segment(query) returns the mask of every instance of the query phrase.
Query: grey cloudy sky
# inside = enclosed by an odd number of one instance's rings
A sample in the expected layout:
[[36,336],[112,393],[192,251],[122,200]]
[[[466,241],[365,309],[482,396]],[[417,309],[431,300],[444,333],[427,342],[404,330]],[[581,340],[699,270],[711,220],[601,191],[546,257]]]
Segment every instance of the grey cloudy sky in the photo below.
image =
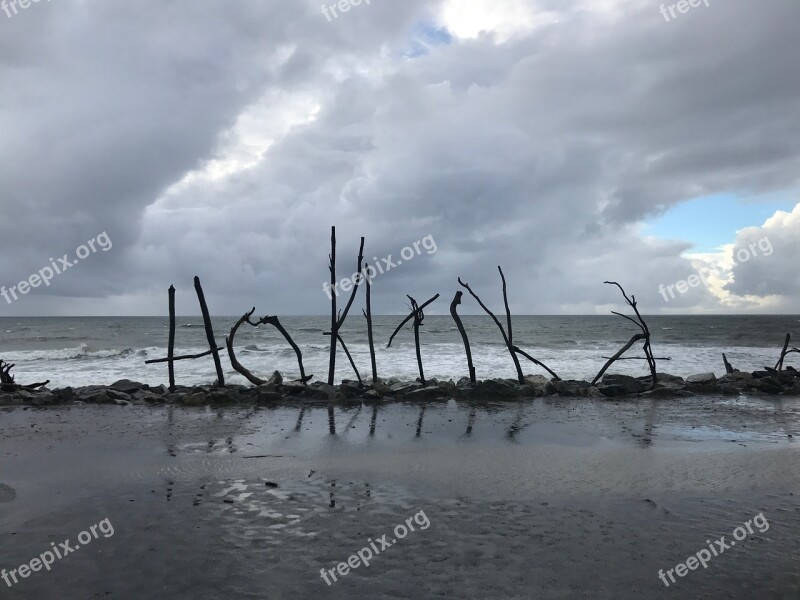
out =
[[[375,280],[374,311],[403,313],[408,292],[419,299],[442,293],[437,312],[445,312],[460,275],[494,305],[500,300],[496,265],[502,265],[509,281],[512,309],[518,313],[606,313],[619,299],[603,280],[616,279],[637,296],[645,312],[797,312],[800,307],[800,193],[800,77],[800,4],[795,0],[712,0],[666,21],[658,2],[634,0],[372,0],[328,20],[316,0],[56,0],[0,12],[0,284],[10,287],[104,231],[114,247],[94,255],[10,304],[0,298],[0,315],[164,315],[169,284],[179,288],[178,312],[197,314],[191,277],[201,275],[214,314],[238,315],[255,305],[260,313],[325,314],[329,226],[338,226],[340,277],[353,272],[360,235],[366,236],[366,258],[397,256],[403,247],[431,234],[438,250],[406,262]],[[709,282],[665,302],[658,288],[687,278],[702,265],[716,269]],[[694,206],[685,219],[687,232],[661,229],[659,221],[680,205]],[[770,253],[747,245],[768,238]]]

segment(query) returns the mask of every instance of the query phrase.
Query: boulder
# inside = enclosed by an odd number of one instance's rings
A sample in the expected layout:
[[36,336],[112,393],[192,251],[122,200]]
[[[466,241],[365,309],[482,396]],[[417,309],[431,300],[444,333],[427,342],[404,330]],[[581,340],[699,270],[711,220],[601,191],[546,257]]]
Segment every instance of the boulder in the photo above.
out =
[[716,383],[717,379],[714,373],[705,373],[689,376],[691,377],[686,378],[686,382],[690,384],[701,385],[712,385]]
[[503,379],[488,379],[490,380],[479,381],[475,389],[476,394],[483,396],[503,398],[517,398],[520,394],[519,385],[514,381]]
[[617,397],[636,394],[640,393],[646,390],[649,386],[644,382],[631,376],[615,374],[604,375],[602,382],[597,387],[602,394],[608,397]]
[[147,389],[150,387],[148,385],[136,382],[126,379],[115,381],[110,387],[109,389],[125,393],[130,394],[137,391],[141,389]]
[[586,397],[589,388],[592,387],[590,383],[586,381],[572,380],[558,380],[551,382],[556,394],[557,392],[560,396],[581,397]]
[[399,382],[394,384],[390,388],[390,392],[399,395],[403,395],[412,391],[422,388],[422,384],[418,382]]

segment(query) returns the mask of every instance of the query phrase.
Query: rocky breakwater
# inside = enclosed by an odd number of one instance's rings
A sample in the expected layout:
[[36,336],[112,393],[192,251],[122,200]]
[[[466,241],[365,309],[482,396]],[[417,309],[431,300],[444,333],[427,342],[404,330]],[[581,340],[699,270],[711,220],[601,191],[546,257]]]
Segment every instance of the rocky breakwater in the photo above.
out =
[[475,400],[508,401],[549,396],[594,398],[601,399],[653,398],[665,399],[715,394],[729,396],[800,396],[800,373],[791,367],[783,371],[733,372],[718,378],[714,373],[697,374],[684,378],[667,374],[659,374],[656,386],[652,388],[650,377],[634,377],[609,373],[596,386],[586,381],[548,379],[540,375],[527,375],[523,384],[511,379],[490,379],[471,384],[468,379],[441,381],[431,379],[425,387],[418,381],[403,381],[392,378],[373,384],[346,380],[335,386],[320,382],[305,384],[295,381],[287,381],[276,371],[265,384],[256,387],[239,385],[179,387],[170,392],[164,385],[152,386],[128,380],[120,380],[109,386],[93,386],[30,390],[20,389],[0,392],[0,406],[43,406],[73,403],[117,405],[121,406],[170,404],[188,406],[247,404],[362,402]]

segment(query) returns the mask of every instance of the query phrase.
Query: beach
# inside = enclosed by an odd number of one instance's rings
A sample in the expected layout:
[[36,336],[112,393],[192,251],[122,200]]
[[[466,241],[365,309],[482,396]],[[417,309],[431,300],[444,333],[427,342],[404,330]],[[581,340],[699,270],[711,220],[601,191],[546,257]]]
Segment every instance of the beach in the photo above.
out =
[[[514,598],[796,598],[800,587],[797,538],[800,522],[799,399],[704,396],[669,400],[641,399],[542,398],[518,402],[395,403],[390,405],[315,406],[221,407],[68,406],[0,409],[0,568],[12,569],[106,518],[115,531],[4,590],[3,597],[238,598],[340,597],[509,599]],[[760,514],[768,525],[668,586],[658,576],[696,553]],[[329,583],[320,577],[385,534],[395,540],[396,528],[422,511],[430,526],[408,533],[359,567]]]

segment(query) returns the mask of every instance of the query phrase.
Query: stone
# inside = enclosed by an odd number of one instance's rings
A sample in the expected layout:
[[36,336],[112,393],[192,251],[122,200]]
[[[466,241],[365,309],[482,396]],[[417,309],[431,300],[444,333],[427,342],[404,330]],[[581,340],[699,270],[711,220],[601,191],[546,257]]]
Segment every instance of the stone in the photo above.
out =
[[648,389],[649,385],[638,379],[627,375],[611,374],[604,376],[602,382],[597,387],[602,394],[608,397],[617,397],[638,394]]
[[418,382],[399,382],[390,386],[390,392],[395,393],[393,394],[403,395],[412,391],[422,388],[422,384]]
[[127,379],[123,379],[115,382],[110,386],[110,389],[113,390],[130,394],[137,391],[141,389],[147,389],[150,387],[148,385],[136,382]]
[[499,379],[491,379],[478,382],[474,392],[483,396],[505,398],[515,398],[519,396],[520,392],[518,384],[514,383],[509,380]]
[[705,373],[689,376],[691,377],[686,378],[686,382],[690,384],[705,385],[711,385],[716,383],[717,379],[714,373]]

